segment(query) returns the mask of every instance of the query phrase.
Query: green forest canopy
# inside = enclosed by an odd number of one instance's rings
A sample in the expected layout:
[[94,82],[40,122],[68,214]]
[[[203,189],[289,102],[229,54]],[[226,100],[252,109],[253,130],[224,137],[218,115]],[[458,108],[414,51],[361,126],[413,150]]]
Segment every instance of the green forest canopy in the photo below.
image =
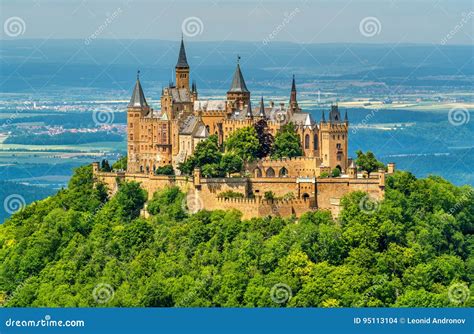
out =
[[[473,239],[474,193],[471,187],[457,187],[438,177],[418,179],[408,172],[398,172],[388,178],[385,199],[368,212],[361,204],[367,196],[361,192],[351,193],[342,200],[343,210],[336,222],[327,211],[308,212],[299,219],[271,217],[242,220],[238,211],[202,211],[189,215],[184,204],[185,195],[176,188],[165,189],[156,193],[148,205],[151,216],[146,219],[138,216],[147,196],[137,183],[122,183],[115,197],[108,199],[104,185],[93,186],[91,166],[77,169],[67,188],[48,198],[34,203],[14,215],[0,227],[0,303],[6,306],[211,306],[232,307],[236,306],[305,307],[419,306],[428,307],[455,306],[474,306],[465,287],[470,286],[474,277]],[[287,288],[284,300],[272,298],[276,288]],[[98,287],[107,289],[106,294],[97,294]]]

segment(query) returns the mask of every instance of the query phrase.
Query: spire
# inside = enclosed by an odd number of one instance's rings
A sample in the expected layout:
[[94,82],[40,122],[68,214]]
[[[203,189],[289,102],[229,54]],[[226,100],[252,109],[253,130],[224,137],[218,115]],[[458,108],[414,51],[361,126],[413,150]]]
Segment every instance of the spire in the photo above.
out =
[[261,117],[265,117],[265,109],[264,105],[263,96],[261,98],[260,105],[259,116]]
[[237,66],[235,71],[234,74],[231,86],[229,92],[235,92],[240,93],[244,92],[247,93],[249,92],[246,86],[240,67],[240,56],[238,56],[237,61]]
[[253,116],[251,103],[250,100],[247,106],[247,110],[246,117],[249,118],[253,118]]
[[128,105],[129,108],[141,108],[148,107],[139,78],[140,71],[138,69],[137,74],[137,78],[136,82],[131,99]]
[[331,110],[329,114],[329,121],[332,123],[336,123],[341,122],[341,118],[337,103],[331,106]]
[[292,82],[292,84],[290,96],[290,107],[294,110],[296,110],[298,106],[297,100],[297,96],[295,80],[295,75],[293,75]]
[[348,117],[347,110],[345,110],[345,114],[344,119],[345,122],[348,122]]
[[325,116],[325,112],[326,111],[322,110],[322,117],[321,122],[325,123],[326,121]]
[[176,66],[176,67],[185,68],[189,68],[189,66],[187,62],[186,52],[185,50],[183,37],[182,35],[178,60]]

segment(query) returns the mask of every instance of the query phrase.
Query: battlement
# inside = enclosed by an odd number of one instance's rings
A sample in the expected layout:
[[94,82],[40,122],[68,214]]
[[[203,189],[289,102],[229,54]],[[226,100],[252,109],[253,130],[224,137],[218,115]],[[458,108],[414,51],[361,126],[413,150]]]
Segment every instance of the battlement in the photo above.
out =
[[262,202],[263,201],[259,198],[261,197],[251,198],[232,198],[216,197],[217,201],[217,202],[224,203],[236,203],[245,205],[248,204],[258,204]]
[[205,117],[218,117],[225,116],[226,114],[226,110],[213,110],[199,109],[195,109],[195,111],[200,111],[202,116]]
[[321,130],[332,131],[347,131],[348,129],[348,124],[344,123],[345,122],[337,123],[325,122],[321,122],[319,126],[320,131]]
[[268,157],[263,158],[258,161],[259,162],[265,163],[266,162],[290,162],[307,161],[311,161],[319,159],[316,157],[309,157],[303,156],[299,156],[297,157],[290,157],[286,158],[286,157],[275,159]]

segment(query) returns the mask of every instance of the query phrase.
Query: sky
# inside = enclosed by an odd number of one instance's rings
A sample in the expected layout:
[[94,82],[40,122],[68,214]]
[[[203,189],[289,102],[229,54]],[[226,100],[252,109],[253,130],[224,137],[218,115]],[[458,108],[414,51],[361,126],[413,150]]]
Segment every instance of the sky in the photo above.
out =
[[155,39],[178,40],[183,32],[186,39],[196,41],[259,41],[265,43],[286,41],[300,43],[400,43],[473,44],[474,28],[474,1],[468,0],[296,0],[289,1],[279,0],[200,0],[196,1],[128,0],[0,0],[0,21],[3,27],[0,39],[61,39],[65,38],[84,39]]

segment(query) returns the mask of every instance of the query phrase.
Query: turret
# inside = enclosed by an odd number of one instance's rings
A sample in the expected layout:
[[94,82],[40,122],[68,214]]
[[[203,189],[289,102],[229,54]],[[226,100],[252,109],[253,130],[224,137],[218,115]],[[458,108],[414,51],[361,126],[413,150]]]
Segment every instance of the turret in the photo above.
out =
[[338,123],[342,121],[340,113],[337,105],[332,105],[331,108],[331,110],[329,114],[329,122],[332,123]]
[[252,109],[251,102],[250,100],[248,106],[247,104],[247,108],[246,117],[249,119],[253,119],[253,114]]
[[296,111],[298,108],[297,98],[297,94],[295,81],[295,77],[293,74],[292,83],[292,84],[290,96],[290,106],[293,111]]
[[198,100],[198,95],[197,86],[195,81],[193,81],[192,84],[192,92],[193,102]]
[[261,98],[259,112],[258,116],[262,118],[265,118],[266,117],[265,112],[265,108],[263,99],[263,95]]
[[181,89],[182,88],[186,88],[189,92],[189,74],[190,70],[189,66],[187,62],[186,52],[185,50],[183,38],[182,37],[181,42],[180,49],[177,63],[175,68],[176,80],[176,87]]
[[140,71],[137,71],[137,78],[130,101],[128,105],[127,120],[127,128],[128,144],[127,148],[128,160],[128,171],[133,172],[140,172],[140,166],[139,162],[136,158],[140,152],[140,122],[143,117],[149,114],[150,108],[147,103],[139,78]]
[[250,101],[250,93],[246,86],[245,81],[242,74],[240,66],[240,56],[238,56],[237,61],[237,65],[234,74],[230,89],[227,93],[227,100],[236,103],[236,101],[238,106],[241,101],[244,105],[248,105]]
[[135,110],[140,109],[143,113],[148,112],[149,108],[149,107],[146,100],[139,78],[140,71],[138,69],[137,74],[137,78],[135,86],[133,90],[132,96],[128,105],[129,110],[130,109],[134,109]]

